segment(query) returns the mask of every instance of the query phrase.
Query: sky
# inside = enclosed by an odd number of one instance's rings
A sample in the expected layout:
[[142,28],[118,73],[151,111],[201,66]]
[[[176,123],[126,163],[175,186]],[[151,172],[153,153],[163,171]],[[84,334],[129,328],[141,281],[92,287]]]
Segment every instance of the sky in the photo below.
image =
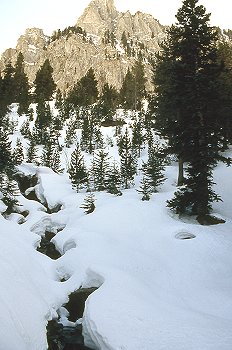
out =
[[[36,27],[43,29],[45,34],[51,35],[54,30],[58,29],[62,29],[70,25],[74,25],[79,17],[83,12],[85,8],[90,2],[90,0],[0,0],[0,53],[10,47],[15,47],[19,37],[24,34],[27,28]],[[181,6],[183,0],[115,0],[115,4],[117,9],[124,12],[129,10],[133,13],[139,11],[150,13],[164,25],[169,25],[175,22],[175,15],[177,11]],[[231,13],[228,5],[230,0],[200,0],[200,3],[206,7],[207,11],[211,13],[211,24],[219,26],[225,29],[232,28],[232,22]]]

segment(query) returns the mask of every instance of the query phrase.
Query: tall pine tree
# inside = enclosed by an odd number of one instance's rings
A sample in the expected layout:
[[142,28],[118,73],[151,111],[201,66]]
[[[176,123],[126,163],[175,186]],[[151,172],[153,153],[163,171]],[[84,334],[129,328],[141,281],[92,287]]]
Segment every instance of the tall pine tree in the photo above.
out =
[[170,147],[173,153],[177,154],[180,160],[187,162],[187,176],[184,187],[177,192],[174,199],[167,204],[178,213],[184,213],[200,215],[204,215],[210,212],[212,202],[219,199],[212,188],[213,183],[212,174],[213,168],[219,159],[222,159],[221,153],[225,132],[221,124],[222,103],[219,80],[224,67],[217,62],[217,33],[209,24],[210,16],[202,5],[198,5],[198,0],[184,0],[182,6],[176,14],[177,23],[168,30],[168,40],[163,44],[161,53],[157,58],[154,80],[157,95],[156,122],[156,128],[160,131],[161,135],[168,138]]
[[50,62],[47,58],[44,63],[38,71],[34,82],[35,88],[35,101],[38,102],[43,102],[51,100],[53,94],[56,88],[56,85],[54,81],[52,73],[53,73],[53,69],[51,66]]
[[20,115],[24,113],[28,113],[30,103],[29,84],[27,76],[25,73],[24,68],[24,58],[21,52],[20,52],[17,57],[17,61],[16,62],[14,78],[15,90],[15,102],[19,103],[18,110],[19,115]]
[[88,174],[84,161],[84,157],[81,152],[81,150],[79,144],[77,144],[75,150],[73,151],[71,155],[71,159],[68,171],[71,182],[73,187],[77,192],[84,187],[87,187],[88,183]]

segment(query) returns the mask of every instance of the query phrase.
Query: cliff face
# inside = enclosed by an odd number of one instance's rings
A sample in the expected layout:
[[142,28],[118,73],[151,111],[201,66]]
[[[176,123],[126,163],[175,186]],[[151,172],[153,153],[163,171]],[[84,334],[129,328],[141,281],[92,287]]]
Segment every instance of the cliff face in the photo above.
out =
[[[151,74],[148,60],[149,56],[159,48],[159,43],[164,37],[164,32],[165,28],[158,23],[151,15],[138,12],[133,16],[130,12],[122,13],[117,11],[113,0],[92,0],[76,23],[76,27],[80,27],[87,32],[87,35],[78,32],[72,31],[61,35],[53,40],[46,37],[41,29],[35,28],[27,29],[25,34],[19,38],[16,48],[6,50],[2,55],[0,63],[0,70],[4,69],[5,63],[10,60],[14,64],[20,50],[24,56],[25,62],[25,70],[29,78],[30,82],[34,81],[36,73],[45,60],[49,59],[54,70],[54,79],[60,89],[64,92],[74,85],[76,81],[86,74],[89,68],[93,67],[100,87],[107,82],[119,89],[121,85],[128,68],[132,66],[139,53],[143,57],[145,64],[148,80]],[[127,42],[130,47],[130,55],[122,44],[121,38],[123,33],[126,34]],[[106,33],[113,39],[113,43],[106,39]],[[152,88],[148,82],[148,89]]]
[[92,0],[88,6],[84,11],[83,15],[78,19],[77,24],[79,26],[86,30],[86,32],[91,33],[98,36],[102,36],[104,34],[105,30],[109,29],[110,31],[114,31],[116,22],[119,14],[117,11],[113,0]]

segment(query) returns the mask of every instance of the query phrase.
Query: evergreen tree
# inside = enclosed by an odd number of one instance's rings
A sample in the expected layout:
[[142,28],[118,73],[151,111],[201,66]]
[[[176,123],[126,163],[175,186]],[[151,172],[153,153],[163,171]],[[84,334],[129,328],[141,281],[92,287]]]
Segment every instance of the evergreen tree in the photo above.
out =
[[40,144],[45,144],[47,141],[49,136],[48,135],[48,128],[50,125],[52,118],[52,113],[50,108],[49,103],[43,101],[39,101],[36,108],[37,116],[35,123],[35,127],[36,141]]
[[24,71],[24,58],[21,52],[20,52],[17,57],[17,61],[16,62],[14,78],[15,90],[15,102],[19,103],[18,110],[19,115],[23,114],[23,113],[27,114],[29,109],[30,102],[29,87],[28,79]]
[[39,103],[39,102],[43,102],[48,101],[51,99],[56,87],[56,85],[53,79],[52,72],[53,74],[53,68],[52,68],[48,59],[46,59],[44,63],[38,71],[34,82],[35,88],[35,101]]
[[79,144],[77,144],[75,149],[72,153],[71,156],[71,160],[68,171],[71,182],[74,189],[78,192],[82,188],[88,185],[88,173],[84,162],[84,158],[81,152]]
[[129,68],[123,81],[123,82],[122,86],[120,90],[120,100],[122,104],[122,106],[126,109],[134,109],[135,105],[134,92],[134,86],[135,82],[134,81],[134,77]]
[[27,162],[32,163],[38,164],[38,157],[37,152],[38,152],[35,141],[31,138],[29,146],[27,149]]
[[132,68],[132,70],[128,69],[127,73],[124,79],[120,92],[120,99],[122,104],[124,108],[128,109],[137,110],[141,110],[141,104],[142,100],[146,95],[145,85],[146,81],[144,69],[144,66],[141,59],[138,59],[135,63],[135,64]]
[[107,175],[106,182],[106,188],[108,193],[113,194],[118,196],[122,195],[122,192],[120,191],[121,183],[121,176],[119,166],[118,168],[117,164],[115,160],[112,165],[110,167]]
[[6,65],[5,70],[4,68],[3,73],[2,88],[1,95],[2,105],[6,107],[7,106],[14,102],[15,102],[15,83],[14,78],[15,70],[12,65],[9,61]]
[[18,196],[19,192],[17,185],[14,180],[7,176],[7,174],[3,173],[0,172],[0,188],[2,193],[2,197],[1,199],[3,202],[7,207],[3,214],[6,216],[14,212],[15,208],[15,206],[19,204],[17,199],[16,197]]
[[75,125],[72,121],[71,119],[67,126],[67,128],[65,140],[65,145],[68,149],[74,142],[75,144],[76,138],[76,130]]
[[60,89],[57,89],[55,103],[55,107],[57,108],[58,112],[58,116],[57,116],[60,121],[60,125],[62,125],[62,122],[64,122],[68,115],[67,114],[65,108],[65,102],[61,92]]
[[154,193],[158,191],[158,187],[165,181],[165,178],[163,174],[164,170],[165,162],[162,153],[161,149],[160,149],[153,146],[148,148],[148,161],[145,163],[143,163],[142,168],[144,176],[144,184],[146,181],[146,183],[149,187],[150,192]]
[[4,88],[3,79],[0,71],[0,126],[3,126],[5,119],[6,114],[7,116],[8,110],[8,104],[5,98]]
[[42,155],[42,164],[45,166],[49,167],[54,171],[58,173],[62,172],[63,170],[62,168],[61,170],[59,147],[58,138],[59,132],[57,132],[57,130],[51,128],[50,130],[49,137],[45,144]]
[[8,139],[8,136],[6,132],[3,127],[0,127],[0,173],[12,174],[14,166],[11,154],[11,148],[10,143]]
[[126,50],[127,48],[127,38],[126,33],[124,30],[121,37],[121,41],[124,49]]
[[15,165],[18,165],[22,163],[24,159],[23,145],[20,139],[18,138],[17,138],[15,150],[14,148],[13,153],[13,160]]
[[100,96],[99,103],[99,111],[100,115],[104,118],[105,121],[111,121],[113,118],[114,113],[115,113],[118,102],[118,94],[116,89],[108,84],[107,82],[103,87],[102,92]]
[[103,150],[100,150],[94,154],[91,171],[93,179],[94,189],[97,191],[103,191],[106,189],[107,185],[107,180],[109,173],[110,167],[109,158],[110,160],[109,153]]
[[141,195],[142,193],[142,201],[149,201],[152,193],[152,190],[150,185],[149,182],[145,176],[142,179],[140,186],[141,187],[137,190]]
[[65,169],[61,168],[61,164],[60,153],[59,147],[57,144],[55,148],[54,146],[52,157],[51,168],[54,172],[58,173],[62,173],[64,170]]
[[88,214],[92,213],[95,209],[95,198],[94,194],[91,193],[89,194],[85,197],[84,202],[80,207],[81,208],[83,208],[86,214]]
[[75,107],[80,106],[86,106],[84,107],[91,105],[97,101],[98,94],[97,81],[94,72],[92,68],[90,68],[84,77],[81,78],[76,84],[73,89],[70,93],[68,97],[68,102],[74,105]]
[[127,127],[126,130],[124,134],[120,139],[118,144],[119,148],[118,147],[121,163],[121,173],[122,181],[124,185],[124,186],[127,190],[133,182],[135,174],[136,174],[136,160],[134,156],[133,155],[131,143]]
[[136,121],[135,121],[132,128],[132,148],[134,151],[136,156],[139,157],[140,157],[141,153],[141,150],[143,145],[144,139],[142,127],[142,124],[140,120]]
[[23,122],[20,129],[21,134],[26,138],[30,138],[31,136],[30,128],[30,124],[28,120],[27,120]]
[[95,112],[94,108],[83,108],[82,111],[82,115],[83,121],[82,125],[81,144],[81,149],[92,154],[93,150],[104,147],[103,146],[103,138],[100,129],[99,124],[99,120],[97,120],[98,115],[96,115],[96,111]]
[[134,67],[133,65],[132,73],[134,77],[134,109],[137,110],[141,110],[142,104],[142,99],[146,96],[146,92],[145,85],[147,80],[145,76],[144,67],[141,57],[140,59],[136,60]]
[[161,54],[157,58],[154,80],[157,95],[156,128],[160,131],[161,135],[168,138],[171,150],[183,161],[188,162],[187,175],[185,186],[176,193],[174,199],[169,202],[168,206],[180,214],[184,213],[202,215],[209,213],[212,202],[220,199],[213,190],[212,170],[219,159],[223,159],[220,152],[224,147],[225,132],[223,126],[224,122],[220,115],[223,110],[220,75],[224,70],[223,65],[218,64],[217,49],[217,33],[209,24],[210,15],[206,13],[205,9],[202,5],[198,5],[198,0],[184,0],[182,6],[176,14],[177,24],[171,27],[168,32],[168,41],[163,45]]
[[232,134],[231,121],[232,99],[232,93],[231,95],[232,88],[232,43],[221,39],[218,44],[218,63],[224,66],[224,70],[220,73],[219,82],[218,92],[220,93],[221,106],[221,114],[220,116],[222,121],[221,124],[221,128],[223,127],[225,134],[224,147],[226,150],[228,143],[232,145]]

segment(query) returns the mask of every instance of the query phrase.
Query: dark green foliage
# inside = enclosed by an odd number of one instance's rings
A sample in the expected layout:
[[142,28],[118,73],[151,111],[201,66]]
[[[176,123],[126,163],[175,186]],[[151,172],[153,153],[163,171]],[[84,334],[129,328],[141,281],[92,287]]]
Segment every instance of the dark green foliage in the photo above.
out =
[[110,160],[109,153],[103,150],[100,150],[94,153],[94,154],[91,171],[93,182],[94,189],[97,191],[102,191],[106,190],[107,186],[107,180],[109,173],[110,169],[110,165],[109,160]]
[[225,150],[227,147],[227,143],[232,144],[232,134],[231,121],[232,99],[232,93],[231,95],[232,87],[232,43],[225,40],[220,40],[218,44],[218,60],[219,64],[223,65],[224,68],[220,75],[219,79],[219,83],[218,92],[220,92],[221,107],[221,112],[220,116],[222,123],[220,123],[224,130],[225,134],[225,139],[224,144]]
[[38,164],[38,157],[37,152],[38,152],[35,141],[31,138],[29,146],[27,149],[27,162],[32,163]]
[[27,114],[29,109],[30,102],[29,85],[28,79],[24,71],[24,58],[21,52],[20,52],[17,57],[17,61],[16,62],[14,78],[15,90],[15,102],[19,103],[18,110],[19,115],[23,114],[23,113]]
[[49,103],[43,101],[39,101],[36,108],[37,113],[37,117],[35,123],[35,129],[36,140],[38,144],[44,144],[47,142],[48,138],[48,128],[51,122],[52,118],[52,113],[50,108]]
[[[188,176],[185,180],[185,185],[180,188],[175,194],[175,196],[172,200],[168,201],[168,207],[175,210],[177,214],[199,215],[203,215],[207,214],[211,211],[212,207],[211,203],[222,200],[212,189],[213,184],[214,184],[212,175],[213,165],[209,166],[207,163],[207,159],[202,158],[195,163],[193,167],[191,162],[186,171]],[[212,165],[212,161],[210,158],[210,162]]]
[[127,37],[125,31],[123,31],[121,38],[121,42],[123,46],[123,47],[126,51],[127,45]]
[[42,163],[43,165],[51,168],[54,172],[59,173],[63,171],[60,166],[61,166],[60,161],[60,155],[59,148],[60,150],[58,138],[59,136],[59,132],[53,128],[52,127],[49,131],[48,139],[47,140],[44,147],[42,157]]
[[62,38],[60,37],[64,37],[68,38],[71,34],[81,34],[83,37],[83,41],[86,37],[86,31],[81,28],[82,27],[76,26],[69,26],[62,30],[58,29],[58,30],[53,32],[52,36],[50,38],[50,42],[52,42],[56,40]]
[[165,180],[163,173],[164,172],[165,160],[162,153],[162,149],[157,146],[152,145],[154,146],[148,148],[148,159],[146,163],[143,163],[142,168],[144,176],[144,182],[145,184],[145,181],[148,186],[151,193],[158,192],[158,188]]
[[69,148],[72,144],[76,142],[76,126],[74,121],[72,120],[74,119],[70,119],[69,123],[67,124],[67,128],[65,140],[65,146]]
[[22,163],[24,159],[23,145],[19,138],[17,138],[16,145],[16,147],[14,148],[12,156],[13,156],[13,161],[15,165],[18,165]]
[[14,78],[15,70],[10,61],[6,65],[4,70],[3,71],[3,76],[1,90],[1,99],[2,103],[0,103],[4,106],[7,106],[14,102],[15,102],[15,83]]
[[141,187],[137,190],[142,196],[142,201],[149,201],[152,193],[152,190],[150,185],[148,179],[144,176],[142,179],[140,186]]
[[125,30],[122,34],[121,38],[121,42],[126,54],[130,57],[132,52],[131,48],[133,44],[130,39],[130,37],[129,33],[126,34]]
[[82,125],[81,144],[81,149],[91,154],[95,149],[104,147],[103,146],[103,138],[100,130],[99,123],[99,119],[98,121],[99,116],[97,112],[94,107],[90,108],[83,108],[81,113],[81,117],[83,121]]
[[134,87],[135,83],[134,82],[134,77],[129,68],[124,79],[120,92],[120,100],[122,104],[122,106],[126,109],[135,109]]
[[7,206],[7,208],[2,215],[6,216],[14,212],[15,208],[15,206],[19,204],[17,198],[16,198],[19,193],[19,191],[17,185],[14,180],[13,180],[4,173],[0,173],[0,190],[2,194],[2,198],[1,199],[3,203]]
[[52,74],[53,72],[53,68],[52,68],[48,59],[46,59],[44,63],[38,71],[34,82],[35,88],[35,100],[37,103],[51,100],[53,94],[56,88],[56,84],[54,82]]
[[4,88],[3,79],[0,73],[0,126],[4,126],[3,125],[5,121],[5,116],[7,115],[8,111],[8,103],[5,97]]
[[123,184],[126,189],[128,189],[133,182],[135,174],[136,174],[136,160],[133,154],[132,150],[131,141],[129,135],[127,127],[124,135],[120,137],[118,144],[118,149],[120,157],[121,163],[121,175]]
[[[162,51],[157,58],[154,80],[157,95],[156,104],[156,127],[161,135],[168,138],[170,150],[183,160],[188,163],[186,185],[176,193],[174,200],[170,201],[168,205],[178,213],[199,214],[206,214],[210,211],[212,202],[219,199],[212,189],[212,171],[218,160],[224,160],[220,153],[227,145],[225,138],[225,127],[226,123],[224,116],[226,98],[224,94],[225,88],[223,74],[226,74],[225,67],[218,63],[217,38],[217,32],[209,26],[210,15],[205,13],[205,9],[202,5],[198,5],[198,0],[184,0],[182,5],[177,14],[177,24],[169,29],[167,42],[163,44]],[[229,109],[231,114],[231,103]]]
[[114,33],[111,31],[108,30],[110,29],[107,29],[104,34],[104,36],[102,40],[103,43],[107,45],[107,44],[111,44],[112,47],[115,47],[116,42],[116,38]]
[[144,70],[144,66],[141,59],[137,59],[131,71],[128,69],[127,73],[124,79],[120,92],[120,99],[122,104],[124,108],[129,109],[136,110],[140,110],[142,106],[142,100],[146,95],[145,85],[146,81]]
[[57,89],[55,103],[55,107],[57,108],[58,112],[58,114],[57,119],[60,120],[59,127],[63,126],[62,125],[62,124],[68,116],[68,114],[66,110],[65,103],[64,99],[60,90],[61,89]]
[[133,123],[132,132],[132,148],[135,153],[136,156],[139,157],[140,157],[141,153],[142,145],[143,147],[144,138],[142,124],[140,120],[139,119]]
[[118,94],[117,90],[113,87],[108,85],[108,83],[103,86],[103,88],[102,93],[101,93],[99,101],[99,114],[103,117],[103,121],[109,121],[113,120],[113,115],[115,114],[117,106],[118,106]]
[[87,106],[91,105],[97,101],[98,94],[97,81],[94,72],[92,68],[90,68],[84,77],[81,78],[76,84],[70,93],[67,99],[69,103],[73,104],[74,107],[83,106]]
[[83,208],[86,214],[88,214],[92,213],[95,209],[95,198],[94,194],[91,193],[89,194],[85,197],[84,202],[80,207],[81,208]]
[[7,117],[5,118],[6,124],[4,126],[5,130],[7,131],[9,135],[13,135],[16,130],[17,125],[17,121],[13,121],[15,120],[12,118],[10,120],[9,116],[5,116]]
[[141,110],[142,104],[142,99],[146,96],[146,92],[145,85],[147,80],[145,77],[144,66],[141,58],[139,58],[135,63],[132,70],[132,73],[134,77],[134,106],[136,110]]
[[71,182],[73,187],[77,192],[88,185],[88,173],[84,162],[84,158],[81,152],[79,144],[77,144],[75,150],[73,151],[71,155],[71,159],[68,171]]
[[11,154],[11,148],[9,140],[8,141],[8,136],[6,132],[3,128],[4,127],[0,127],[0,173],[6,173],[8,174],[13,172],[13,171],[14,166]]
[[113,194],[118,196],[122,195],[122,192],[120,191],[121,183],[121,177],[120,170],[115,160],[109,169],[106,180],[106,189],[108,193]]
[[30,138],[31,136],[30,128],[30,124],[28,120],[27,120],[24,122],[23,123],[20,129],[21,134],[26,138]]

